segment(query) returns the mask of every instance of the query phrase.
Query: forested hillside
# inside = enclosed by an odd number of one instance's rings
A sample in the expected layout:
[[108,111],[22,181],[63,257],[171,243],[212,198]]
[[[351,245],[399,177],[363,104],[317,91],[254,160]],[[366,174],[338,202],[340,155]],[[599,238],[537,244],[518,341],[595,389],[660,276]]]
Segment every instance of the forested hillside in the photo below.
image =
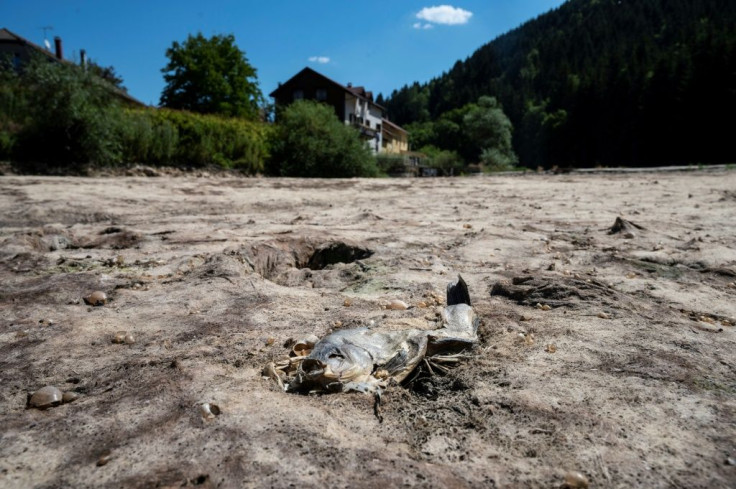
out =
[[528,167],[616,165],[644,166],[683,163],[715,163],[736,161],[734,138],[736,106],[736,3],[732,0],[571,0],[484,45],[466,60],[456,62],[451,70],[425,84],[414,83],[393,92],[385,102],[392,120],[413,129],[415,146],[429,144],[460,152],[462,143],[453,140],[453,112],[485,95],[496,96],[514,126],[513,145],[521,164]]

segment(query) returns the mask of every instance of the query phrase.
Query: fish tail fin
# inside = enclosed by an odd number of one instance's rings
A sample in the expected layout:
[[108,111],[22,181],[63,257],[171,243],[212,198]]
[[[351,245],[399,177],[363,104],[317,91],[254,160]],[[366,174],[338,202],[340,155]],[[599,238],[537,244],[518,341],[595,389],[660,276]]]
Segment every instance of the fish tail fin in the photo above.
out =
[[470,306],[471,304],[469,293],[467,285],[459,274],[457,280],[448,284],[447,289],[447,305],[449,306],[459,304],[465,304]]

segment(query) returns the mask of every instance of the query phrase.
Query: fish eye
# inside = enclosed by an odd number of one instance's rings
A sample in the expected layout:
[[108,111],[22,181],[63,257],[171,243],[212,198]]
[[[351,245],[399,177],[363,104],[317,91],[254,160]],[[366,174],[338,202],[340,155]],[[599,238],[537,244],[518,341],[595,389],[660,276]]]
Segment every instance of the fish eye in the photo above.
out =
[[344,356],[338,353],[331,353],[328,358],[335,358],[344,359]]

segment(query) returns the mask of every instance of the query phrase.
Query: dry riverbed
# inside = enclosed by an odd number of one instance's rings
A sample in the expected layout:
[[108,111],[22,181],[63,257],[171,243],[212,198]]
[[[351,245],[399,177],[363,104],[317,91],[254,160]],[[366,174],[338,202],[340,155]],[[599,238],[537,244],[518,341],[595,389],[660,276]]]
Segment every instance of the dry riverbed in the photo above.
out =
[[[110,487],[562,487],[568,471],[579,471],[594,488],[728,488],[736,481],[736,171],[614,175],[538,175],[441,179],[319,180],[168,176],[97,178],[3,176],[0,184],[0,487]],[[294,339],[388,321],[409,326],[436,321],[447,283],[461,273],[480,319],[480,341],[469,357],[447,374],[421,372],[405,385],[390,385],[379,407],[364,394],[302,395],[284,393],[261,373],[264,365],[287,356]],[[77,398],[46,410],[29,407],[29,395],[46,385]],[[105,305],[90,306],[82,299],[98,289],[107,295]],[[408,309],[386,309],[392,299],[406,302]]]

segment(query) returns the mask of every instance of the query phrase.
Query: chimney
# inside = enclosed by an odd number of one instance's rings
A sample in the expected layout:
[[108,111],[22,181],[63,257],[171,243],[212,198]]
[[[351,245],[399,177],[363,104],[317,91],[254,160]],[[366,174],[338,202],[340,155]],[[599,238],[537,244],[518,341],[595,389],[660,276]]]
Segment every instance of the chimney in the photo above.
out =
[[61,60],[63,59],[62,41],[60,37],[59,36],[55,36],[54,40],[55,44],[55,54],[58,59]]
[[352,82],[348,82],[347,85],[348,88],[352,88]]
[[80,52],[80,65],[81,67],[86,69],[87,60],[86,59],[86,51],[85,49],[81,49]]

